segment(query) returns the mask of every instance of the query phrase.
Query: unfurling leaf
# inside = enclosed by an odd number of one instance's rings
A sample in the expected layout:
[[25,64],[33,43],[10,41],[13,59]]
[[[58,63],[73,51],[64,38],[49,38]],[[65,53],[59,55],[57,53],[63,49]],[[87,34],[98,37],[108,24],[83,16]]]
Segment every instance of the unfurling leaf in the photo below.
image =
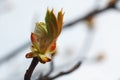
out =
[[63,19],[64,13],[63,15],[62,10],[58,12],[58,14],[56,17],[52,9],[51,11],[49,10],[47,10],[45,19],[45,23],[43,22],[37,22],[35,28],[34,32],[32,33],[31,34],[31,41],[32,43],[31,48],[31,52],[26,54],[26,58],[30,58],[37,57],[41,63],[45,63],[51,61],[52,57],[56,51],[56,43],[57,39],[61,32],[63,25]]

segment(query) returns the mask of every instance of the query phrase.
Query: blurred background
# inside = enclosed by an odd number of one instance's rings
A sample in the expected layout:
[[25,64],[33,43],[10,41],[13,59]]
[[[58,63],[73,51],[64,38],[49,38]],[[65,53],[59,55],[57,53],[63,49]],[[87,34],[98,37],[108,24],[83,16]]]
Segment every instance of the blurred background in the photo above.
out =
[[[57,44],[57,50],[58,48],[57,54],[54,59],[54,66],[55,64],[54,72],[50,75],[54,75],[62,71],[66,71],[68,70],[75,65],[78,61],[82,61],[82,65],[76,70],[72,73],[55,79],[56,80],[120,80],[120,62],[119,64],[120,58],[120,5],[120,1],[119,1],[115,4],[116,8],[109,8],[102,12],[98,12],[96,15],[92,15],[86,18],[83,17],[97,10],[104,10],[108,5],[112,4],[115,0],[0,0],[0,73],[0,80],[22,80],[24,79],[24,75],[30,64],[32,59],[27,59],[25,58],[25,54],[29,52],[31,43],[30,38],[31,33],[34,29],[36,21],[37,22],[44,22],[44,18],[46,13],[47,8],[51,9],[54,8],[54,12],[57,14],[58,11],[62,8],[65,13],[64,18],[64,27],[62,32],[58,39]],[[46,74],[50,67],[50,63],[43,64],[39,63],[36,68],[33,74],[32,79],[33,80],[37,79],[37,78],[41,73]],[[66,25],[78,19],[82,19],[80,21],[76,22],[72,25]]]

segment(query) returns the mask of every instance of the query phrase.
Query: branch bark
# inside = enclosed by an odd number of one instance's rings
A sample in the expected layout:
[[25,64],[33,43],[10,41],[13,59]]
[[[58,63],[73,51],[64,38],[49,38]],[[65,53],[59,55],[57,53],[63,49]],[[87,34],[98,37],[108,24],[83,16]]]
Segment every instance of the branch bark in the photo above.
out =
[[29,67],[24,76],[24,80],[30,80],[31,78],[31,76],[34,70],[38,63],[39,62],[37,57],[33,58],[33,59]]

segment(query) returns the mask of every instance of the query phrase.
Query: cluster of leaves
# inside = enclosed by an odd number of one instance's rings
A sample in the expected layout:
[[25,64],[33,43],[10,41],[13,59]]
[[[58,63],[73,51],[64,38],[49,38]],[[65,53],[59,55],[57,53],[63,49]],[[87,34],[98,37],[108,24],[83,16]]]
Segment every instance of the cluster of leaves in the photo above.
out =
[[34,32],[35,33],[31,33],[31,38],[32,44],[31,48],[32,52],[28,53],[27,53],[26,57],[29,58],[37,57],[38,59],[41,63],[45,63],[51,61],[51,59],[55,53],[56,51],[56,42],[58,37],[61,32],[63,24],[63,15],[62,10],[58,12],[57,18],[53,12],[53,10],[49,11],[51,10],[47,10],[46,16],[45,19],[45,23],[43,22],[37,22],[36,25]]

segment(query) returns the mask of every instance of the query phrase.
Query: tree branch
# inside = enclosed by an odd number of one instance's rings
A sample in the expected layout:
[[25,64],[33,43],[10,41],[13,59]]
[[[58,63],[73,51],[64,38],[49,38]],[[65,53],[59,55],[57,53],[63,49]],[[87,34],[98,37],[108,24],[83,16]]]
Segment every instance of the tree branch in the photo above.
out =
[[32,74],[35,68],[38,63],[39,62],[37,57],[33,58],[33,59],[29,67],[24,76],[24,80],[30,80]]
[[70,73],[71,73],[77,69],[78,69],[82,62],[78,62],[74,67],[69,70],[65,72],[61,72],[54,76],[50,78],[52,80],[61,76],[66,75]]
[[52,59],[52,62],[50,64],[50,71],[44,76],[48,76],[47,77],[52,73],[54,69],[54,64]]
[[104,8],[100,10],[98,9],[96,9],[89,13],[85,16],[84,15],[81,19],[81,17],[70,22],[66,24],[65,24],[63,28],[67,28],[76,24],[77,23],[88,19],[89,17],[94,16],[103,12],[110,9],[116,9],[116,4],[118,1],[119,0],[114,0],[113,2],[110,0],[110,3],[108,4],[109,5]]
[[9,55],[8,53],[5,54],[8,54],[8,55],[4,57],[1,59],[0,60],[0,65],[1,65],[6,62],[10,60],[12,58],[18,55],[18,53],[19,53],[23,50],[25,50],[29,45],[30,47],[30,43],[32,42],[29,41],[27,42],[26,42],[12,51],[10,53],[9,51]]

